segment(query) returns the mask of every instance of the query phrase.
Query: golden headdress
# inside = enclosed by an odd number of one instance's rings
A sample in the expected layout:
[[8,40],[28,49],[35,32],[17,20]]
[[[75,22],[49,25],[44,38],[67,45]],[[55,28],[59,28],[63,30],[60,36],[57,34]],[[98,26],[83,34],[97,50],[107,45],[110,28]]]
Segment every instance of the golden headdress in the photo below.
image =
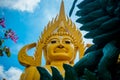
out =
[[[36,43],[35,43],[27,45],[20,50],[18,58],[20,63],[25,66],[30,66],[28,65],[37,66],[41,65],[42,51],[43,47],[47,44],[47,41],[51,36],[56,35],[67,35],[71,37],[72,38],[75,45],[79,50],[80,59],[84,54],[84,50],[85,50],[84,44],[82,39],[82,35],[80,31],[79,30],[75,25],[69,18],[65,16],[64,6],[64,2],[62,1],[59,15],[54,19],[50,22],[48,24],[45,28],[42,34],[41,33],[41,37],[37,44],[37,46]],[[27,50],[36,46],[36,49],[34,56],[35,57],[28,56],[26,53]]]

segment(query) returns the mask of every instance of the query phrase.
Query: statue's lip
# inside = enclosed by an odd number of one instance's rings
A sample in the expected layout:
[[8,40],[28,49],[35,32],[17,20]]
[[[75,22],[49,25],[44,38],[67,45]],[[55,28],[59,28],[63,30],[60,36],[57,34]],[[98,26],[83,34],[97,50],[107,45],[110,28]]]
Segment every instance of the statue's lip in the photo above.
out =
[[56,48],[54,51],[54,53],[67,53],[69,51],[65,48]]

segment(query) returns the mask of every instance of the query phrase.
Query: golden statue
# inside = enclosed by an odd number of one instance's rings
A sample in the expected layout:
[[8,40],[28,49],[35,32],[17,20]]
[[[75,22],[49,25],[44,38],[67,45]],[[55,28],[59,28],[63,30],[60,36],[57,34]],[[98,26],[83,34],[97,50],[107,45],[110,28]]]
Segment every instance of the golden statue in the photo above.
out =
[[[62,1],[59,15],[53,20],[50,22],[48,24],[45,28],[43,34],[42,32],[41,37],[38,43],[34,43],[24,46],[20,51],[18,57],[19,61],[22,65],[26,67],[24,72],[22,73],[21,78],[20,80],[40,80],[40,76],[38,71],[37,70],[36,66],[41,66],[42,51],[44,54],[44,56],[46,61],[46,65],[42,67],[45,67],[50,73],[51,71],[51,66],[55,66],[60,72],[64,77],[64,73],[63,64],[68,64],[73,65],[75,60],[77,51],[79,51],[79,56],[81,59],[84,54],[85,48],[84,43],[82,39],[82,35],[80,31],[76,27],[74,23],[67,17],[65,16],[64,5],[63,1]],[[26,51],[34,47],[35,47],[36,47],[36,50],[34,56],[28,56]]]

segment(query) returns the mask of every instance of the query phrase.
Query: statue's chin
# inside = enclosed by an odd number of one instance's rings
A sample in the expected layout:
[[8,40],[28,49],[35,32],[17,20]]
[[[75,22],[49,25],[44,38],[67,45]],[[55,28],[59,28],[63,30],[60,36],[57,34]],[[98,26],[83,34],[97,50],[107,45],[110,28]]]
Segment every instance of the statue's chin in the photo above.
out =
[[53,61],[59,61],[57,60],[61,61],[65,60],[66,61],[70,61],[72,58],[67,54],[69,53],[54,53],[53,57],[51,59],[55,60]]
[[57,53],[68,53],[68,50],[65,48],[61,49],[57,48],[52,52]]

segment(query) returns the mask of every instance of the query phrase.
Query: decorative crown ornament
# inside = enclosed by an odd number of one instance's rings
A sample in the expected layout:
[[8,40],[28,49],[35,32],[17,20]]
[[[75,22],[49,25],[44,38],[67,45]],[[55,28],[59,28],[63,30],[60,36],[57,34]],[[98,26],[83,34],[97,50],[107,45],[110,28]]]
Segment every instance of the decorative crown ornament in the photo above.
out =
[[[84,43],[83,41],[81,32],[79,30],[71,20],[71,19],[65,16],[64,5],[64,4],[63,0],[62,1],[62,2],[59,15],[54,19],[50,22],[48,24],[45,28],[43,32],[42,34],[41,32],[41,37],[38,41],[37,44],[35,43],[30,44],[23,47],[20,51],[18,57],[20,63],[25,66],[39,66],[41,65],[42,53],[43,48],[45,47],[48,42],[48,40],[51,36],[58,35],[60,36],[65,35],[70,36],[73,40],[73,42],[76,48],[77,47],[79,50],[79,58],[83,58],[82,57],[84,54],[85,48]],[[28,56],[26,52],[28,50],[34,47],[35,47],[36,47],[36,50],[34,56]]]

